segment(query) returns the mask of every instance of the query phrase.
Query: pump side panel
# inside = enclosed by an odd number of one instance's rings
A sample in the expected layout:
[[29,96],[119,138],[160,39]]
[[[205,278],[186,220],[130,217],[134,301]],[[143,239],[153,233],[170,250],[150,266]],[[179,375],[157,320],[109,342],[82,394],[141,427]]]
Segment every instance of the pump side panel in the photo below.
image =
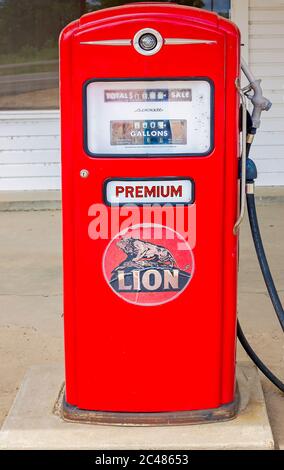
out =
[[[69,61],[63,58],[61,75],[68,78],[70,86],[62,87],[63,139],[64,230],[65,270],[73,271],[65,276],[65,313],[66,375],[67,402],[82,409],[118,411],[173,411],[216,408],[234,399],[234,379],[235,322],[236,238],[232,234],[237,204],[237,131],[231,132],[228,119],[236,129],[238,103],[234,83],[238,73],[238,55],[239,39],[237,30],[231,26],[220,28],[215,16],[185,8],[157,8],[145,16],[145,7],[132,7],[129,18],[129,7],[120,8],[120,14],[106,20],[102,14],[90,16],[90,23],[84,16],[80,27],[69,37],[63,35],[62,42],[67,42],[69,46],[62,46],[62,53],[69,53]],[[142,307],[125,302],[112,291],[103,276],[102,259],[110,238],[93,240],[88,236],[88,228],[95,215],[90,212],[91,205],[98,203],[103,204],[103,183],[109,178],[154,178],[174,176],[190,177],[194,180],[196,191],[196,245],[193,250],[195,259],[195,273],[187,289],[171,303],[153,307]],[[83,151],[83,87],[86,80],[107,78],[127,79],[206,77],[212,81],[214,92],[214,149],[208,157],[146,158],[91,158]],[[146,27],[157,29],[165,37],[178,37],[214,40],[213,44],[170,46],[164,46],[157,55],[146,57],[139,54],[131,47],[82,45],[81,42],[109,39],[132,38],[137,31]],[[89,169],[89,177],[85,179],[79,177],[81,168]],[[110,217],[110,208],[104,208]]]
[[228,403],[233,395],[235,390],[236,333],[237,307],[237,280],[238,258],[238,237],[234,235],[233,228],[238,216],[239,187],[238,183],[238,168],[236,156],[238,155],[239,141],[239,99],[235,84],[235,79],[240,76],[240,37],[237,28],[228,27],[228,22],[220,19],[220,27],[226,34],[226,126],[225,130],[226,136],[225,192],[224,195],[224,203],[225,207],[224,216],[224,268],[223,303],[224,308],[223,327],[222,356],[222,403]]

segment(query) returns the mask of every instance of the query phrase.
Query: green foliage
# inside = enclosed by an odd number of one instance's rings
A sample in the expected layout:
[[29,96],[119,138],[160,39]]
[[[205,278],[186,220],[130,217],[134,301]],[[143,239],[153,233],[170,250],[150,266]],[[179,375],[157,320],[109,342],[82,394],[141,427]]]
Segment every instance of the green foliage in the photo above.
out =
[[[28,60],[30,61],[57,57],[57,50],[58,38],[61,30],[70,22],[78,18],[84,13],[104,8],[116,6],[132,2],[138,3],[142,0],[0,0],[0,58],[2,62],[9,63],[9,59],[16,62]],[[175,3],[203,8],[211,4],[207,0],[176,0]],[[169,0],[164,0],[164,3],[169,3]]]
[[16,53],[30,47],[37,50],[54,48],[57,47],[58,36],[63,27],[75,18],[79,17],[81,13],[80,7],[81,5],[78,0],[2,0],[0,4],[0,44],[1,54],[6,53]]
[[[89,2],[90,8],[91,9],[107,8],[124,4],[131,3],[138,3],[142,1],[143,0],[100,0],[102,1],[95,2]],[[201,0],[177,0],[173,3],[178,3],[178,4],[191,6],[200,7],[200,8],[204,7],[204,2]],[[163,0],[165,4],[166,3],[170,3],[174,0]],[[161,0],[153,0],[151,1],[156,1],[161,2]],[[91,8],[92,3],[93,3],[93,8]],[[95,4],[99,4],[100,5],[95,5]]]

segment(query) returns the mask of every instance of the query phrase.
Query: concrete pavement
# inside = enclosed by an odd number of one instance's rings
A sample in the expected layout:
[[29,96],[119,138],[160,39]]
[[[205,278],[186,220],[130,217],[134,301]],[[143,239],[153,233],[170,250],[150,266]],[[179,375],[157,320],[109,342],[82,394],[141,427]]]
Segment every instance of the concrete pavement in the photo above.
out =
[[[237,370],[237,378],[240,400],[238,416],[234,419],[224,422],[202,424],[174,426],[150,426],[92,425],[66,422],[61,419],[60,414],[63,392],[62,387],[63,367],[54,365],[33,367],[28,370],[12,408],[0,432],[0,449],[31,449],[35,450],[48,449],[82,450],[87,449],[122,449],[209,450],[273,450],[275,446],[264,401],[263,393],[256,368],[249,364],[239,364]],[[55,407],[53,402],[61,389],[59,396]]]

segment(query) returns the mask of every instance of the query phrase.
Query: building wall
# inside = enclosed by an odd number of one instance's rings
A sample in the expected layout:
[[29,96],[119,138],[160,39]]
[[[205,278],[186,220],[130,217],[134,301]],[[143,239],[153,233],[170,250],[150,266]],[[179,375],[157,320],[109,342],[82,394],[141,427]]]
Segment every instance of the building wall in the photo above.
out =
[[60,189],[60,146],[59,123],[59,111],[13,111],[9,112],[5,111],[0,113],[0,190],[47,190]]
[[258,185],[284,185],[284,0],[249,0],[249,41],[248,45],[249,53],[249,63],[252,70],[256,76],[262,78],[262,84],[265,95],[272,101],[273,105],[270,111],[262,115],[262,125],[252,148],[252,157],[255,158],[259,172]]
[[[265,93],[273,102],[273,107],[269,113],[264,113],[261,129],[258,134],[251,154],[256,160],[259,171],[258,185],[284,185],[284,36],[284,0],[232,0],[232,19],[238,23],[242,32],[242,40],[244,44],[242,54],[248,61],[256,76],[263,78],[263,86]],[[47,190],[60,189],[60,156],[59,111],[2,111],[0,115],[0,190]]]

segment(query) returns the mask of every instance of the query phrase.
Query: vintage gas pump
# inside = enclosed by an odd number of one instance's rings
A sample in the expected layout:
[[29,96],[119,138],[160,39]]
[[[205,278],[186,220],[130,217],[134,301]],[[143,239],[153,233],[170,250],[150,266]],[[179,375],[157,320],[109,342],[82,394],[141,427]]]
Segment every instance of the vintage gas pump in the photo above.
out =
[[[63,416],[68,419],[103,423],[156,424],[178,424],[229,419],[237,413],[238,393],[235,381],[236,319],[238,227],[244,212],[247,160],[245,91],[240,90],[240,34],[234,24],[214,14],[193,8],[163,3],[137,3],[85,15],[65,28],[60,39],[61,58],[62,173],[64,248],[64,302],[66,369],[66,385]],[[240,159],[239,120],[240,94],[243,104],[243,130],[242,159]],[[239,165],[242,179],[239,192]],[[241,192],[241,210],[237,209]]]

